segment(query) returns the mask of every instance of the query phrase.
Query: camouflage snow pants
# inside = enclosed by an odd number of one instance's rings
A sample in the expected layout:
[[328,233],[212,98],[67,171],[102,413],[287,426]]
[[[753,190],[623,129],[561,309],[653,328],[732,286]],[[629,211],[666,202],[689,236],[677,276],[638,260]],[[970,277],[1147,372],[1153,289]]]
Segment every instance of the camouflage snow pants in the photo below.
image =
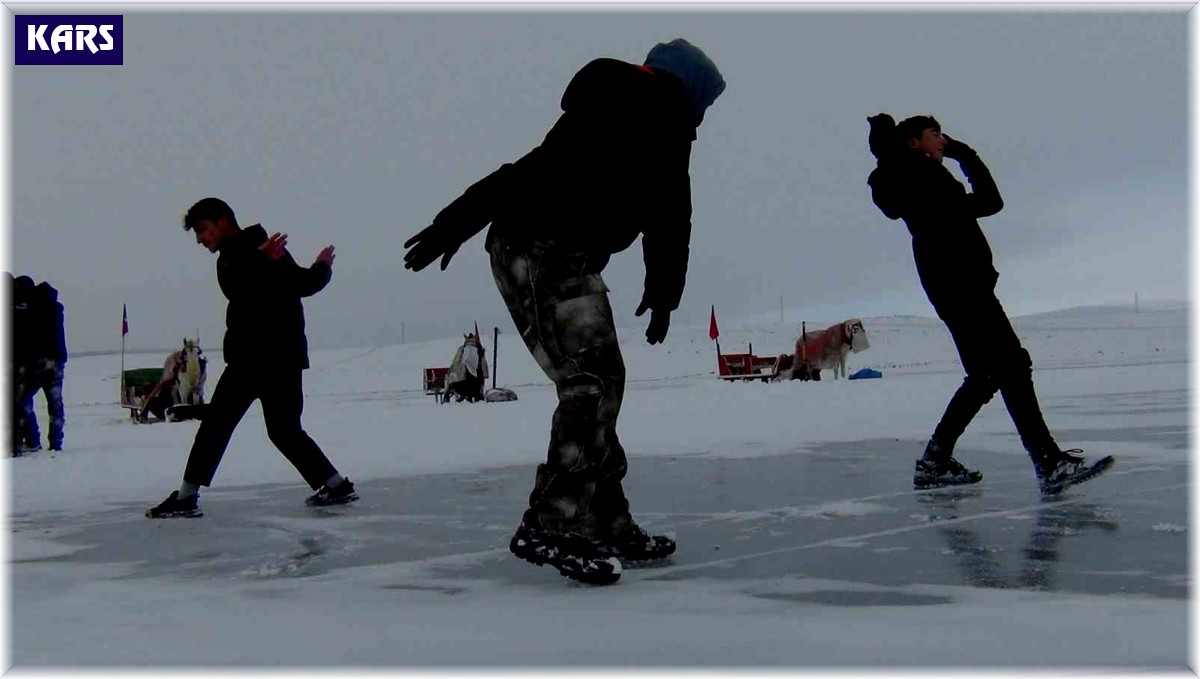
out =
[[498,236],[489,245],[493,276],[519,333],[540,367],[556,386],[559,402],[553,416],[546,462],[538,466],[525,520],[535,518],[541,527],[551,532],[574,533],[601,540],[619,534],[632,524],[621,482],[627,471],[626,457],[615,430],[624,390],[625,368],[619,348],[607,287],[598,272],[589,270],[588,254],[558,251],[550,242],[525,243]]
[[52,358],[45,358],[18,367],[16,378],[16,396],[13,404],[17,406],[16,419],[16,436],[14,442],[18,447],[22,444],[30,448],[40,444],[40,431],[35,411],[34,398],[39,390],[44,392],[47,403],[47,412],[49,416],[49,447],[59,449],[63,446],[65,415],[62,397],[62,387],[65,367]]

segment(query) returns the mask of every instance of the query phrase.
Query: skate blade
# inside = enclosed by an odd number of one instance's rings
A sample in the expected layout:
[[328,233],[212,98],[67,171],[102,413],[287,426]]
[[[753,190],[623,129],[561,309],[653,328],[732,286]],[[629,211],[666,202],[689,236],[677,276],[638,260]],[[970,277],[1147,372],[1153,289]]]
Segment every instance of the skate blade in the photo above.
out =
[[345,505],[360,499],[356,492],[335,501],[321,503],[306,499],[306,505],[311,507],[322,508],[335,507]]
[[153,514],[151,510],[146,510],[145,515],[147,518],[156,519],[187,518],[199,518],[205,516],[201,510],[197,510],[185,512],[173,512],[156,515]]
[[944,481],[914,482],[914,490],[927,490],[943,488],[953,488],[973,485],[982,481],[982,476],[976,479],[968,479],[960,481],[952,481],[948,480]]

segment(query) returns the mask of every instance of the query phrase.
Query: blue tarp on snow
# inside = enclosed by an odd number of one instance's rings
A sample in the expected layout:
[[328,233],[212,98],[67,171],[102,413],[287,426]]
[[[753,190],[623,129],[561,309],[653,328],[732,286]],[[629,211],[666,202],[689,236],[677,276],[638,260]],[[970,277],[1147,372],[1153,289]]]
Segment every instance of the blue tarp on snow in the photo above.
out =
[[861,379],[868,379],[881,378],[883,372],[869,368],[863,368],[849,376],[848,379],[852,380]]

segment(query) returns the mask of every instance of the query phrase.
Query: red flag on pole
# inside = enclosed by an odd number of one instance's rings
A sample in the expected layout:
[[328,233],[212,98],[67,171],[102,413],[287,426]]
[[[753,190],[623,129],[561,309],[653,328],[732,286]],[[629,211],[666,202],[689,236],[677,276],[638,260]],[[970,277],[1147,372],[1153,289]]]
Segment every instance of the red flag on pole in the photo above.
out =
[[128,327],[127,312],[126,305],[123,304],[122,329],[122,336],[126,335],[128,332]]
[[717,323],[715,316],[715,305],[714,305],[711,312],[709,333],[710,339],[715,340],[719,337],[719,333]]

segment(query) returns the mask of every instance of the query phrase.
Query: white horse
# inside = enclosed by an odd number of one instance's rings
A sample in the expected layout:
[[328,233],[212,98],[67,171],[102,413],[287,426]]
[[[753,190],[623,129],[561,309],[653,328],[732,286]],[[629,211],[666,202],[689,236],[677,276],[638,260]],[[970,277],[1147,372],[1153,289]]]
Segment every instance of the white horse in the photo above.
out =
[[164,364],[162,382],[171,382],[173,404],[203,404],[207,361],[198,343],[185,338],[181,349],[169,355]]

